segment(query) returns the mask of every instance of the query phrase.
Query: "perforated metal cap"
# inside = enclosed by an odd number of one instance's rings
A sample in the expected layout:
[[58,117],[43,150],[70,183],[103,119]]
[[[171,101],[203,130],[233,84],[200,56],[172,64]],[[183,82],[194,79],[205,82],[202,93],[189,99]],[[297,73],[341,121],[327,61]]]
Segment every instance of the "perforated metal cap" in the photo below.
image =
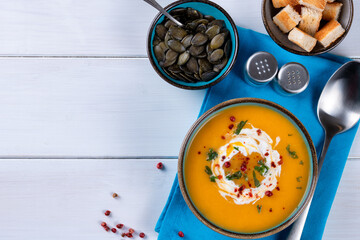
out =
[[277,76],[277,82],[282,90],[288,93],[292,94],[296,94],[304,91],[307,87],[309,83],[310,79],[309,74],[307,70],[304,66],[299,63],[294,62],[290,62],[281,67]]
[[257,52],[248,58],[246,65],[247,80],[251,81],[252,83],[260,85],[265,84],[269,82],[276,76],[278,69],[278,65],[277,61],[273,55],[267,52]]

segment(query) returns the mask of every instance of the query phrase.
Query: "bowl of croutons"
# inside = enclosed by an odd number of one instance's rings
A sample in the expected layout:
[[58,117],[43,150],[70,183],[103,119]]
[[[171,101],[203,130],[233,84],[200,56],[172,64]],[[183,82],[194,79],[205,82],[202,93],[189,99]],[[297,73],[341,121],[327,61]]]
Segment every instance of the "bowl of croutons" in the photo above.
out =
[[335,48],[346,36],[351,26],[353,18],[353,13],[354,9],[352,0],[263,0],[262,9],[262,18],[266,29],[271,38],[281,47],[293,53],[301,55],[318,55],[329,51]]

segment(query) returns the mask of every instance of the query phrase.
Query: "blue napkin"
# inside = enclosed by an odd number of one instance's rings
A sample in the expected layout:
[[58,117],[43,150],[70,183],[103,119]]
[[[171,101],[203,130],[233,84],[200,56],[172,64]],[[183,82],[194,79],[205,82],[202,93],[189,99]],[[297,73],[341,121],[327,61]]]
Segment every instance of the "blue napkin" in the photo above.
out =
[[[268,36],[247,29],[239,28],[239,47],[238,58],[232,71],[224,80],[211,88],[207,92],[200,111],[200,115],[215,105],[230,99],[244,97],[255,97],[269,100],[279,104],[292,112],[305,126],[311,136],[319,157],[324,139],[324,132],[317,118],[316,110],[319,97],[326,82],[337,69],[350,59],[329,54],[324,54],[320,56],[300,56],[287,52],[274,43]],[[301,239],[321,239],[329,212],[354,138],[358,127],[358,125],[350,130],[335,137],[332,142],[323,165],[303,234]],[[246,60],[256,51],[266,51],[274,55],[280,67],[288,62],[298,62],[304,65],[308,70],[311,78],[309,86],[303,93],[289,97],[283,96],[274,91],[270,83],[264,87],[253,87],[243,82],[243,71]],[[181,230],[186,236],[181,239],[208,240],[224,240],[233,239],[215,232],[199,221],[190,210],[182,197],[176,177],[167,202],[155,228],[159,235],[158,240],[180,239],[177,233]],[[287,233],[287,229],[264,239],[284,239]]]

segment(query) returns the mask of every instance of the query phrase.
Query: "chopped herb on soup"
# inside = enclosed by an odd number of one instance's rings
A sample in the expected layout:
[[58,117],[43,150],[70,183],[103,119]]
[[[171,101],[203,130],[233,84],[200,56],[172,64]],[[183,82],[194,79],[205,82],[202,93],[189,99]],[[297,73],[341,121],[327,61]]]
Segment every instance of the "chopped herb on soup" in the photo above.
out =
[[248,177],[246,173],[243,175],[245,180],[248,181]]
[[296,189],[300,189],[299,190],[303,188],[301,187],[296,187]]
[[233,147],[233,148],[238,151],[240,151],[238,147],[236,146]]
[[246,121],[242,121],[238,124],[236,129],[234,133],[237,135],[239,135],[242,129],[245,125],[247,123],[247,119]]
[[268,172],[269,168],[269,167],[264,164],[264,162],[260,160],[259,162],[258,160],[258,164],[261,166],[256,166],[253,168],[257,171],[263,176]]
[[241,171],[238,171],[233,174],[227,175],[226,178],[228,180],[239,179],[243,176],[242,175]]
[[301,165],[304,165],[303,161],[302,160],[298,163]]
[[260,186],[260,181],[256,178],[256,174],[255,171],[253,171],[253,175],[254,181],[255,186],[258,187]]
[[289,144],[286,148],[286,149],[290,155],[293,159],[297,159],[298,157],[298,156],[295,151],[291,151],[290,149],[290,145]]
[[211,182],[215,182],[215,179],[219,178],[216,176],[210,176],[210,180]]
[[218,153],[211,148],[210,148],[208,153],[207,154],[208,158],[207,156],[207,161],[211,161],[217,158],[218,157]]
[[208,175],[212,175],[212,171],[210,167],[208,166],[205,167],[205,171]]
[[257,205],[257,209],[258,213],[261,213],[262,207],[262,205]]
[[303,176],[300,176],[296,178],[297,182],[300,182],[302,177]]

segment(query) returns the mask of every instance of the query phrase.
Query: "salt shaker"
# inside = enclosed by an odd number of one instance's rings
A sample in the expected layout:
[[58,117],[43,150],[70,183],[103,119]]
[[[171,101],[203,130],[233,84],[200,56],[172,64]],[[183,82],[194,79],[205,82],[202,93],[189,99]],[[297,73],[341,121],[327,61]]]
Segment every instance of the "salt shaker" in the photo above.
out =
[[267,52],[261,51],[262,52],[257,52],[250,56],[245,66],[245,74],[244,72],[246,82],[253,86],[263,86],[267,84],[274,79],[278,71],[278,65],[277,61],[273,55]]
[[274,82],[274,88],[281,94],[288,96],[298,94],[304,91],[307,87],[309,83],[310,79],[309,74],[307,70],[301,63],[291,62],[286,64],[281,67]]

